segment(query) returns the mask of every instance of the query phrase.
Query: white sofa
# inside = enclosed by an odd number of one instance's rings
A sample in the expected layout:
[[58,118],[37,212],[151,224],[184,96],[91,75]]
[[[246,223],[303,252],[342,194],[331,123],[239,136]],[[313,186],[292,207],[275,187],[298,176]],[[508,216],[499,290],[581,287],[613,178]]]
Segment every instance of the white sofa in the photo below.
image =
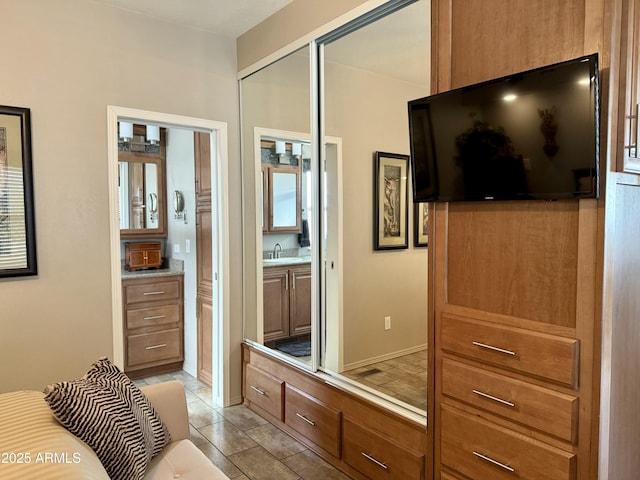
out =
[[[41,392],[33,391],[19,391],[0,394],[0,480],[110,480],[93,450],[63,427],[54,417]],[[169,430],[172,440],[150,463],[145,474],[145,480],[179,479],[183,480],[228,479],[190,440],[187,406],[183,385],[176,380],[142,387],[141,389],[149,399]]]

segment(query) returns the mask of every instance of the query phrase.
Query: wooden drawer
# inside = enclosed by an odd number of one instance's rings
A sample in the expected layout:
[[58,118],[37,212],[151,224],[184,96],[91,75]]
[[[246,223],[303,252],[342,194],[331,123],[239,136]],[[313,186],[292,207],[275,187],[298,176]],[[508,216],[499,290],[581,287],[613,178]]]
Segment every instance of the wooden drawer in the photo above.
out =
[[245,374],[245,397],[250,401],[281,421],[284,421],[284,381],[250,364],[247,364]]
[[384,479],[396,479],[401,480],[412,479],[419,480],[424,479],[424,454],[404,449],[396,445],[393,441],[357,424],[356,421],[345,416],[343,422],[343,461],[373,480]]
[[578,377],[578,340],[556,336],[474,320],[461,318],[443,314],[441,321],[441,341],[442,349],[449,352],[474,358],[478,360],[530,374],[571,386],[576,388]]
[[340,458],[341,426],[341,412],[326,405],[317,399],[287,384],[285,394],[285,423],[314,443],[336,457]]
[[135,309],[128,309],[126,312],[126,328],[131,329],[175,323],[180,321],[180,316],[181,304],[171,304],[154,307]]
[[512,480],[516,478],[524,480],[552,479],[557,480],[571,480],[576,478],[576,455],[545,444],[459,411],[444,404],[441,411],[441,463],[472,479]]
[[129,285],[125,285],[125,296],[124,300],[126,304],[130,304],[155,301],[179,300],[181,297],[181,282],[178,280],[171,280],[167,281],[159,281],[144,283]]
[[443,394],[455,398],[505,417],[517,422],[574,443],[577,439],[578,401],[576,397],[561,393],[477,368],[448,359],[443,359],[442,390]]
[[128,356],[127,363],[129,367],[162,361],[179,361],[183,359],[182,338],[181,329],[177,328],[158,332],[134,335],[127,336],[127,352]]

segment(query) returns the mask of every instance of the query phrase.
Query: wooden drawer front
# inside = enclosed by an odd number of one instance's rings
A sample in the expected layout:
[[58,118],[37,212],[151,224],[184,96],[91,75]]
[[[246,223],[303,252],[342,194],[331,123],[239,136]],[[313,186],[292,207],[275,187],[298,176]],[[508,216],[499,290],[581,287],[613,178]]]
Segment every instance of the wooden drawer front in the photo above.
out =
[[489,479],[496,480],[507,479],[536,480],[540,479],[567,480],[576,479],[576,458],[575,454],[547,445],[454,409],[443,404],[441,412],[441,463],[471,478],[480,480]]
[[359,425],[354,421],[345,416],[343,422],[343,461],[373,480],[384,479],[396,479],[401,480],[414,479],[419,480],[424,478],[424,455],[398,447],[395,443]]
[[453,353],[472,357],[485,362],[509,368],[559,382],[573,387],[577,387],[578,340],[550,335],[478,321],[463,319],[443,314],[441,323],[442,349]]
[[285,423],[295,430],[326,451],[339,458],[340,454],[341,412],[328,406],[311,396],[287,384],[285,396]]
[[172,304],[155,307],[136,309],[129,309],[126,313],[126,328],[130,329],[175,323],[180,322],[180,304]]
[[181,329],[177,328],[158,332],[127,336],[127,341],[128,365],[132,367],[138,365],[167,360],[173,360],[177,361],[182,360],[182,340]]
[[577,437],[578,401],[576,397],[561,393],[467,365],[448,359],[443,359],[442,390],[443,394],[463,401],[568,441],[576,443]]
[[126,286],[125,300],[127,304],[155,301],[177,300],[181,298],[180,283],[177,279],[163,282],[160,281]]
[[284,408],[284,381],[281,380],[257,368],[248,363],[246,367],[245,380],[246,380],[245,393],[246,398],[273,416],[282,421],[284,420],[284,416],[283,412]]

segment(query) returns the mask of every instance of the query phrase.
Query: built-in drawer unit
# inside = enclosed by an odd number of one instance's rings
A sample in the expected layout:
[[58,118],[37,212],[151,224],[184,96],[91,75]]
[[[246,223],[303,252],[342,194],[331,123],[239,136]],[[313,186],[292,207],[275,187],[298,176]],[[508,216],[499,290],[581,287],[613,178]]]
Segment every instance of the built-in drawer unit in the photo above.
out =
[[180,304],[171,304],[169,305],[162,305],[154,307],[138,308],[134,308],[126,310],[126,328],[131,329],[174,323],[180,320]]
[[399,447],[396,442],[358,424],[353,420],[346,416],[343,419],[343,461],[372,480],[385,479],[414,479],[419,480],[424,479],[424,454]]
[[292,386],[287,383],[285,393],[285,423],[315,444],[336,457],[340,458],[341,434],[341,412],[328,406],[319,400]]
[[515,370],[570,386],[576,387],[578,378],[578,340],[521,329],[450,315],[442,314],[441,347],[443,351],[465,356],[490,364]]
[[446,396],[454,398],[499,415],[524,425],[573,443],[577,442],[578,399],[574,396],[565,394],[546,388],[535,385],[449,359],[443,359],[442,370],[442,393]]
[[470,478],[499,480],[506,479],[539,479],[572,480],[576,479],[576,455],[499,426],[446,405],[442,405],[441,414],[441,463],[446,466]]
[[127,305],[145,302],[156,302],[182,299],[182,284],[181,280],[177,278],[170,280],[161,280],[157,279],[147,279],[141,283],[129,283],[125,285],[125,291],[124,300]]
[[284,391],[285,385],[284,381],[250,364],[246,366],[245,375],[245,385],[244,392],[245,398],[269,414],[281,421],[284,421]]
[[136,377],[181,369],[184,357],[183,334],[183,276],[179,275],[144,276],[127,278],[122,280],[125,371],[131,376]]
[[127,343],[128,365],[135,366],[142,364],[155,363],[161,361],[180,361],[182,358],[182,340],[181,331],[178,327],[173,329],[152,333],[147,333],[135,335],[129,335],[127,339]]

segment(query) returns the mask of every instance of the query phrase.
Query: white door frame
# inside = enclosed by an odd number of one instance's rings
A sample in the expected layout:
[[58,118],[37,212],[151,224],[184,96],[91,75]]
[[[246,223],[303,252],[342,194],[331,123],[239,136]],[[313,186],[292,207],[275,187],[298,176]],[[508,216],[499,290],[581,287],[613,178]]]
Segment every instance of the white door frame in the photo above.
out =
[[212,230],[214,246],[213,259],[213,268],[217,302],[214,308],[212,331],[214,336],[212,361],[213,383],[212,387],[213,401],[219,406],[229,406],[231,402],[229,362],[224,360],[230,356],[230,268],[228,256],[223,253],[229,249],[229,187],[227,183],[228,175],[228,147],[227,124],[223,122],[108,105],[107,109],[109,204],[111,260],[113,340],[113,362],[123,369],[124,363],[124,349],[121,274],[121,247],[118,211],[119,200],[118,191],[118,120],[142,123],[151,123],[164,127],[180,127],[210,133],[211,143],[211,171],[215,210]]

